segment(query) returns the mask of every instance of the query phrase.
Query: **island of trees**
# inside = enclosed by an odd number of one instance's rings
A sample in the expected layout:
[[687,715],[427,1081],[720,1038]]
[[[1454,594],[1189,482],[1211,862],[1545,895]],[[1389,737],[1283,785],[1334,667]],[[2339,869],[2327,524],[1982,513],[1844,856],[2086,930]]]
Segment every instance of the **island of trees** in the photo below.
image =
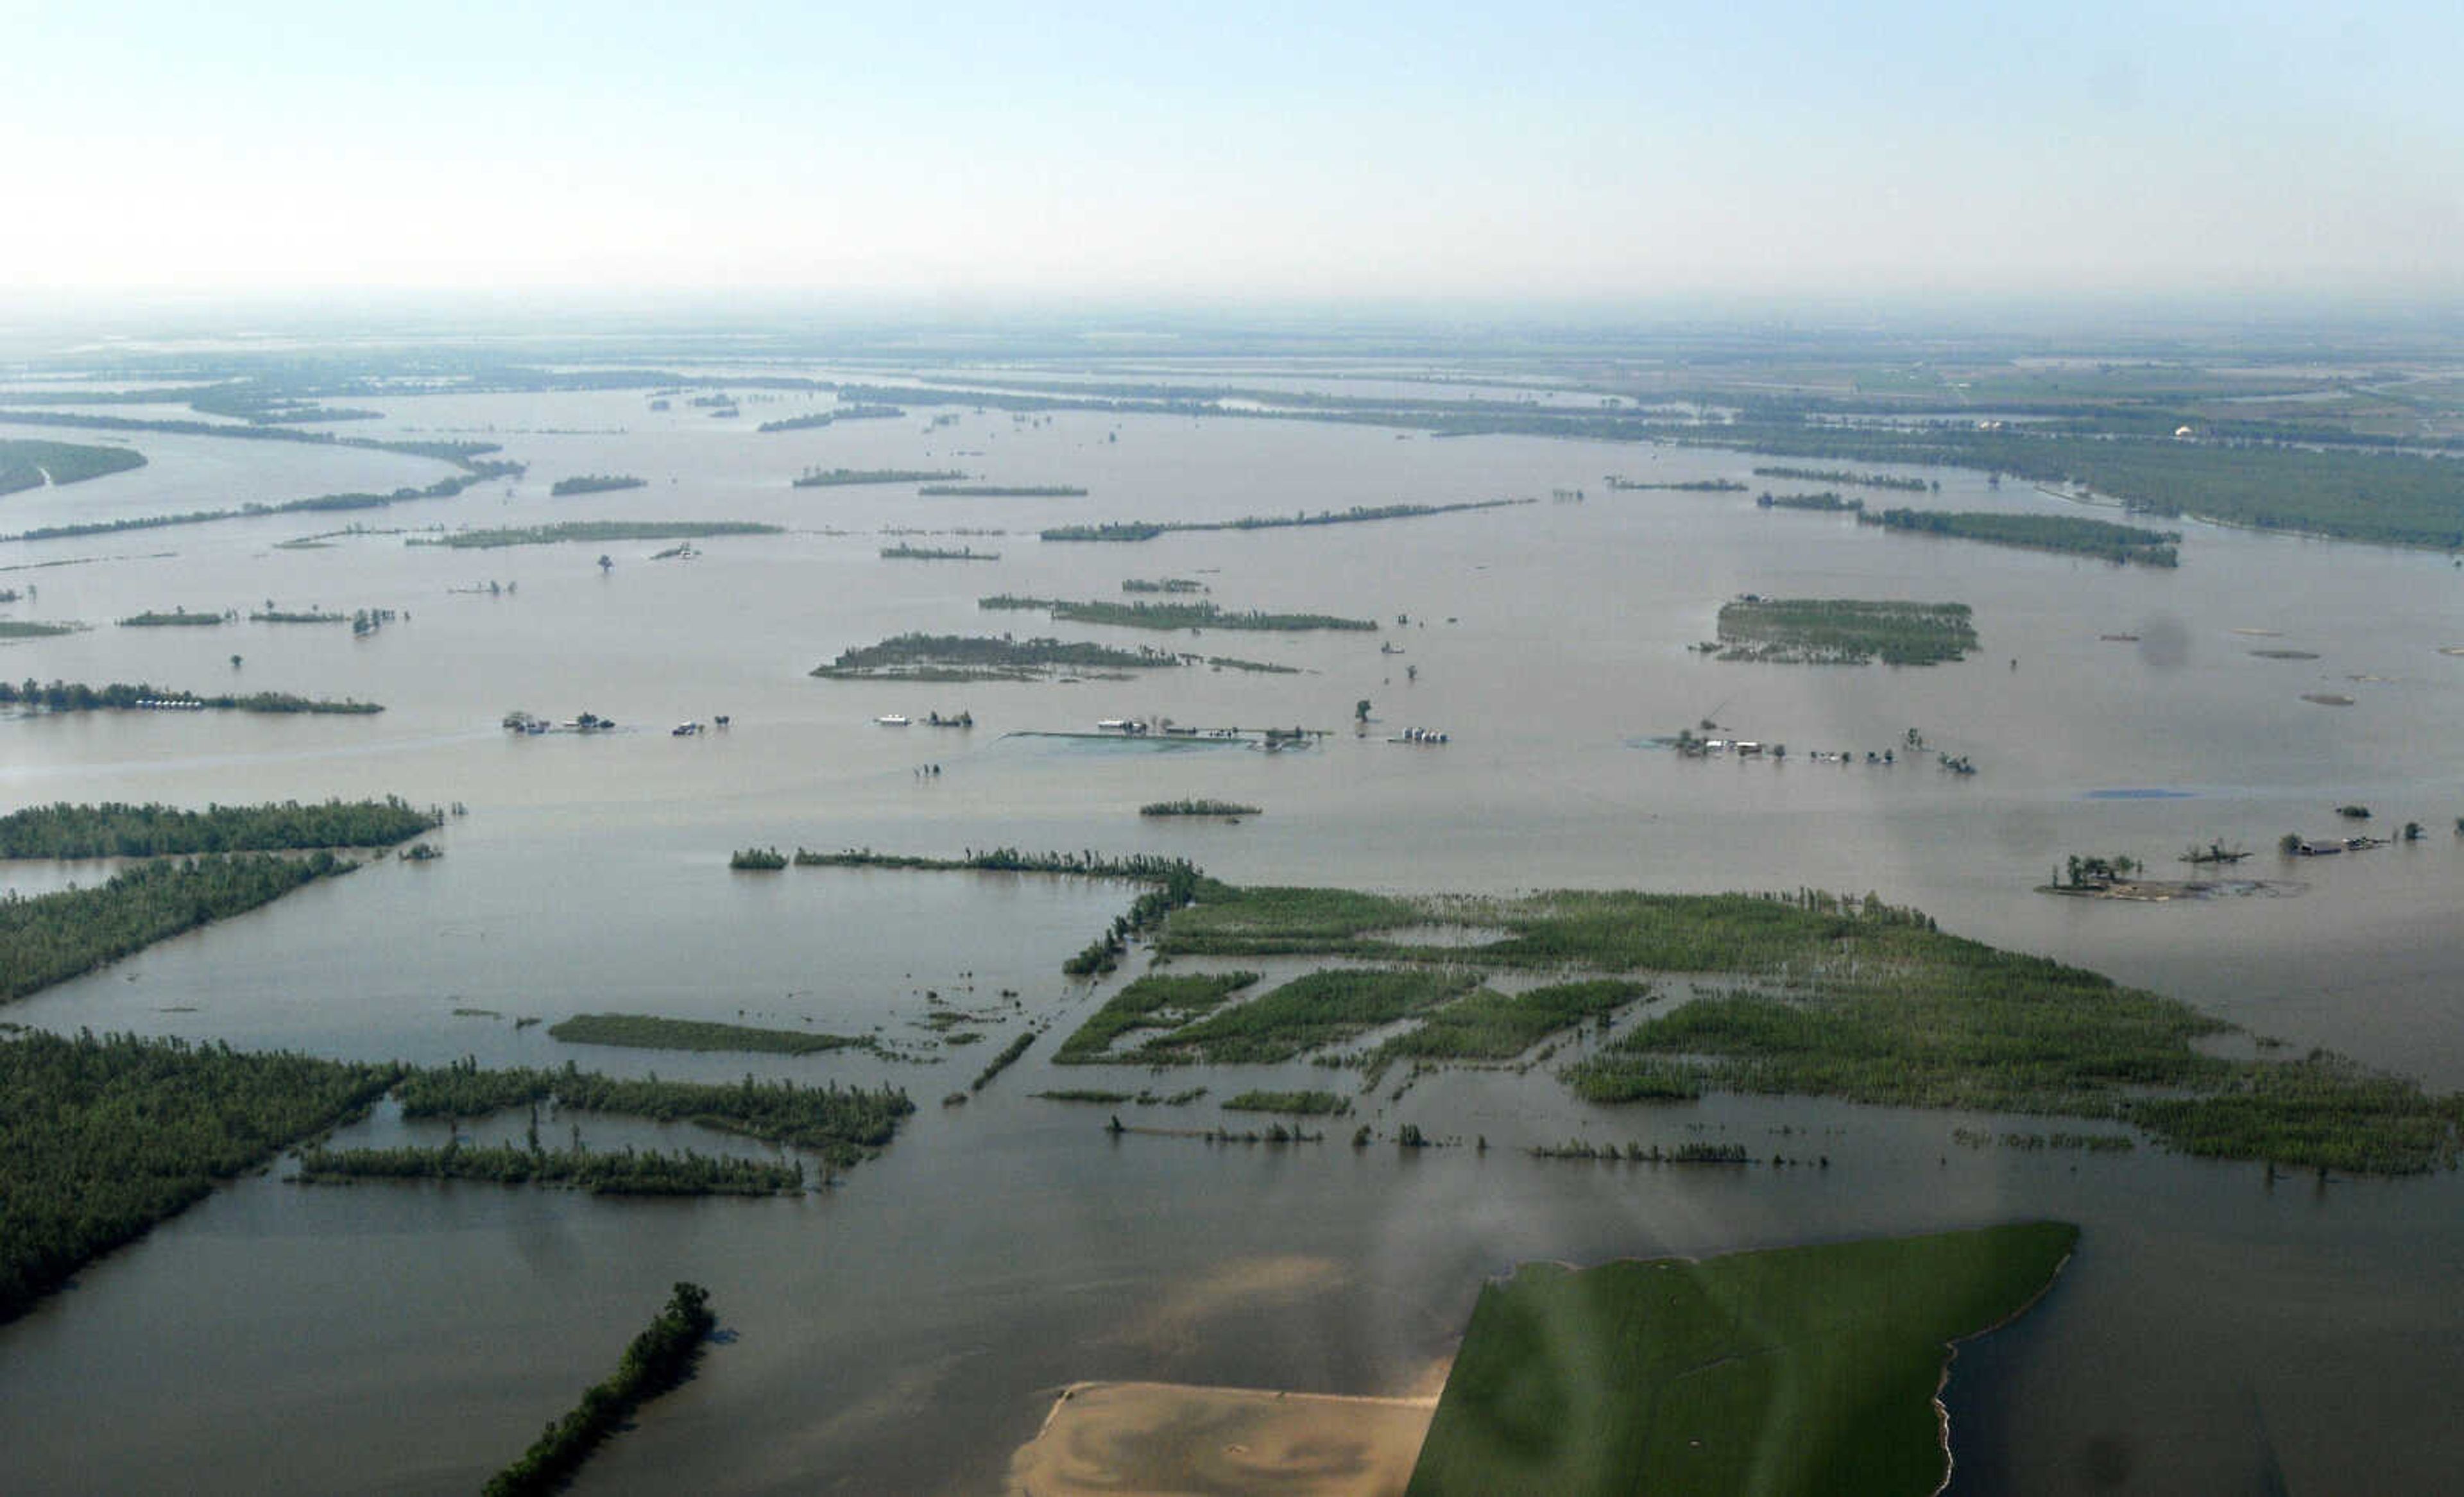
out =
[[286,803],[241,806],[213,805],[198,812],[155,803],[77,804],[66,803],[26,807],[0,817],[0,859],[132,857],[320,848],[370,848],[395,846],[439,826],[442,819],[392,796],[382,801]]
[[1110,675],[1130,671],[1177,667],[1183,663],[1178,655],[1146,647],[1126,649],[1091,643],[1056,640],[907,634],[844,651],[834,660],[812,670],[811,675],[831,679],[892,679],[925,681],[1030,680],[1062,673]]
[[715,537],[782,533],[782,527],[773,524],[738,521],[655,520],[651,521],[575,521],[534,526],[466,530],[436,536],[407,537],[406,544],[441,546],[459,549],[484,549],[577,541],[587,542],[667,539],[695,539]]
[[705,1288],[678,1281],[666,1307],[627,1348],[613,1376],[586,1390],[578,1406],[551,1424],[520,1458],[495,1475],[483,1489],[483,1497],[539,1497],[564,1489],[597,1445],[621,1429],[642,1404],[683,1382],[690,1375],[715,1325]]
[[923,547],[903,542],[882,549],[878,555],[885,560],[989,561],[1001,560],[1000,553],[979,552],[970,547]]
[[217,627],[227,622],[227,616],[220,612],[188,613],[183,606],[170,610],[147,610],[117,620],[121,627]]
[[373,715],[385,711],[381,703],[310,698],[285,693],[220,693],[205,695],[144,684],[110,683],[101,687],[59,681],[42,684],[30,678],[20,684],[0,680],[0,706],[22,706],[58,712],[115,710],[224,710],[272,714]]
[[1379,626],[1373,620],[1310,613],[1272,613],[1259,610],[1228,611],[1210,602],[1167,603],[1063,600],[1001,594],[978,599],[979,608],[990,610],[1045,610],[1056,622],[1094,624],[1158,629],[1202,628],[1270,631],[1343,630],[1375,631]]
[[825,1053],[849,1047],[868,1048],[874,1043],[869,1038],[640,1015],[615,1014],[581,1014],[549,1027],[548,1035],[562,1042],[668,1050],[794,1054]]
[[1897,508],[1879,512],[1863,511],[1860,521],[1897,530],[1964,539],[2009,546],[2082,555],[2116,562],[2168,568],[2178,565],[2179,531],[2163,531],[2080,517],[1974,512],[1937,512]]
[[1758,476],[1918,493],[1939,488],[1939,484],[1922,478],[1832,469],[1815,469],[1782,466],[1757,466],[1750,471]]
[[633,489],[647,486],[648,480],[639,476],[623,474],[583,474],[558,479],[551,486],[551,495],[558,497]]
[[89,972],[169,936],[253,910],[319,878],[344,873],[359,866],[321,849],[297,859],[269,853],[208,854],[187,859],[149,862],[121,870],[102,884],[26,897],[12,893],[0,900],[0,1002],[13,1000]]
[[1140,807],[1140,815],[1146,817],[1247,817],[1263,814],[1260,807],[1233,802],[1200,798],[1186,798],[1174,801],[1148,803]]
[[1826,599],[1770,599],[1749,595],[1722,605],[1718,618],[1720,660],[1862,665],[1878,658],[1890,665],[1928,665],[1957,661],[1978,647],[1969,607],[1964,604]]
[[1039,534],[1045,541],[1144,541],[1168,533],[1250,530],[1363,523],[1527,505],[1537,501],[1529,499],[1500,499],[1434,505],[1405,503],[1279,516],[1254,516],[1226,521],[1192,522],[1123,521],[1046,528]]
[[968,476],[964,472],[953,470],[859,469],[840,467],[830,469],[809,468],[791,481],[794,487],[803,488],[901,484],[914,482],[936,482],[964,479]]

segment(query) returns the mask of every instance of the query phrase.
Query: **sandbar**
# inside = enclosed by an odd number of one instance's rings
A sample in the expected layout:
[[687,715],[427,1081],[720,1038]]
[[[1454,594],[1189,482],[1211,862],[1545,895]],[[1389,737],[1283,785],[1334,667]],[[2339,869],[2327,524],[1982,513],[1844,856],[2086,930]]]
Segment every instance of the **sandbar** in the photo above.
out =
[[1075,1497],[1130,1492],[1201,1497],[1399,1497],[1408,1484],[1435,1410],[1437,1398],[1364,1398],[1147,1382],[1088,1382],[1064,1389],[1038,1436],[1014,1454],[1005,1491],[1012,1497]]

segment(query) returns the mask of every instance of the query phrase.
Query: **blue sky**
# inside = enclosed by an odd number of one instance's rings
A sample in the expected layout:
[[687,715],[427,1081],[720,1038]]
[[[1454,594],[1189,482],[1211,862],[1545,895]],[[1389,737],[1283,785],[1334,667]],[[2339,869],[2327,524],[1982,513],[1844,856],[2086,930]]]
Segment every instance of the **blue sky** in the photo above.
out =
[[0,231],[0,288],[734,287],[988,299],[1643,301],[1700,295],[1805,297],[2196,292],[2445,297],[2464,287],[2464,95],[2438,75],[2464,55],[2464,6],[2081,5],[2026,10],[1968,5],[1285,6],[108,4],[0,2],[0,144],[18,223]]

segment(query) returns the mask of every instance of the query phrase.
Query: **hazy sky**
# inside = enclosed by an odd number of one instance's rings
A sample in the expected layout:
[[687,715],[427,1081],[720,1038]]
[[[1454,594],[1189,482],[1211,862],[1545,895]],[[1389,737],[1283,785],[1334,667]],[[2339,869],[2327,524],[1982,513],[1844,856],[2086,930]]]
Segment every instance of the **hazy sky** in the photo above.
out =
[[1,287],[760,287],[993,298],[1628,300],[1702,293],[1786,295],[2188,290],[2450,297],[2464,288],[2464,5],[2445,4],[1972,4],[1282,5],[524,4],[0,2]]

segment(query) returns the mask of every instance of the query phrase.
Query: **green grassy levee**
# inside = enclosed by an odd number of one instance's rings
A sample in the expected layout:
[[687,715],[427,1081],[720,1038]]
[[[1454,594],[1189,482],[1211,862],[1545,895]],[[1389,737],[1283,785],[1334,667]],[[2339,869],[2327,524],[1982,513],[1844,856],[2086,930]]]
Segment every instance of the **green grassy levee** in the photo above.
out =
[[1407,1490],[1410,1497],[1470,1493],[1717,1493],[1777,1497],[1925,1497],[1941,1487],[1949,1464],[1933,1401],[1950,1344],[2011,1319],[2043,1292],[2077,1243],[2077,1227],[2039,1222],[1938,1235],[1749,1252],[1705,1260],[1628,1261],[1584,1269],[1531,1264],[1482,1290]]

